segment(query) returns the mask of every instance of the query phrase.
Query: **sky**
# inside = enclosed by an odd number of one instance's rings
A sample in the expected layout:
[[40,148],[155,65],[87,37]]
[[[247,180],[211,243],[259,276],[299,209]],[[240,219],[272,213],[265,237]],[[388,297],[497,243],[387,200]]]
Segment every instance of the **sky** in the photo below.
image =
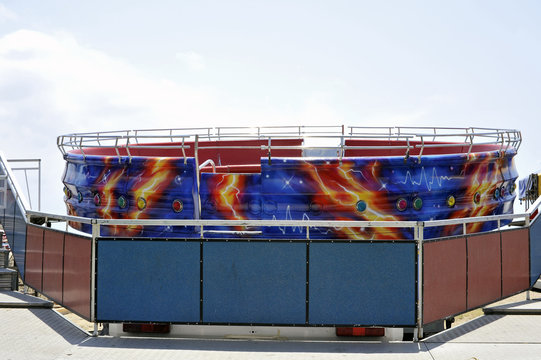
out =
[[65,214],[61,180],[64,162],[56,146],[56,136],[78,132],[131,129],[228,126],[303,125],[476,127],[509,128],[522,130],[523,140],[516,162],[521,178],[541,168],[537,143],[541,128],[541,2],[521,0],[394,1],[292,0],[258,1],[106,0],[83,1],[61,0],[0,0],[0,150],[9,158],[42,158],[42,211]]

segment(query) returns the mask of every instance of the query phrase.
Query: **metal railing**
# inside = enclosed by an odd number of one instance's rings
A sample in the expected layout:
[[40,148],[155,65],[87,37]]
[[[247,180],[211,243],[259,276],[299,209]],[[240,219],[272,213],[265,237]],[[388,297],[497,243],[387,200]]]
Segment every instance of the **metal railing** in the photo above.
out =
[[[21,214],[25,214],[26,210],[30,208],[26,198],[22,195],[23,193],[21,190],[9,164],[3,153],[0,152],[0,174],[4,179],[6,185],[6,189],[10,189],[15,199],[16,205],[18,207]],[[5,194],[4,193],[4,199],[6,199]]]
[[[498,222],[498,232],[501,228],[501,221],[505,220],[524,219],[523,226],[528,227],[532,219],[536,216],[541,202],[541,198],[525,213],[454,219],[425,221],[335,221],[293,220],[183,220],[161,219],[111,219],[89,218],[53,214],[34,211],[26,211],[28,220],[31,224],[35,218],[39,218],[40,223],[52,221],[78,222],[92,225],[92,278],[92,288],[95,288],[95,269],[96,241],[101,235],[101,226],[193,226],[200,229],[200,237],[204,239],[205,227],[223,226],[238,227],[293,227],[306,229],[306,240],[297,239],[292,241],[303,241],[310,240],[310,228],[317,227],[325,227],[336,228],[351,227],[358,228],[362,227],[405,228],[411,228],[414,232],[414,240],[417,250],[417,292],[418,296],[417,307],[417,315],[415,333],[415,339],[423,338],[423,245],[425,228],[455,225],[463,225],[463,234],[467,235],[467,224],[494,221]],[[95,321],[95,309],[91,307],[91,320]],[[258,241],[258,239],[244,239],[248,241]],[[95,295],[92,291],[92,301],[95,301]],[[262,239],[259,241],[269,241],[269,239]]]
[[7,161],[12,164],[25,164],[30,163],[30,165],[20,165],[16,167],[11,166],[11,171],[20,171],[24,172],[24,176],[29,204],[30,208],[32,208],[32,199],[28,177],[28,171],[37,171],[37,208],[39,212],[41,209],[41,159],[8,159]]
[[[132,149],[178,149],[178,157],[186,157],[186,149],[190,149],[193,143],[194,151],[204,148],[211,149],[219,148],[256,149],[269,152],[273,149],[293,149],[297,150],[316,149],[335,149],[338,157],[342,158],[346,150],[395,149],[403,149],[406,158],[413,149],[419,149],[419,159],[426,148],[441,147],[464,147],[469,150],[462,152],[469,154],[475,145],[493,145],[502,152],[511,149],[519,150],[522,140],[521,132],[513,129],[430,127],[360,127],[339,125],[341,126],[288,126],[242,127],[190,128],[131,130],[67,134],[57,137],[57,146],[64,156],[71,151],[79,151],[86,158],[85,150],[96,148],[111,148],[118,157],[125,156],[131,161]],[[290,146],[272,146],[272,139],[315,139],[322,143],[329,140],[335,140],[331,145],[325,144]],[[197,144],[203,140],[213,141],[228,140],[255,140],[267,140],[268,145],[250,146],[240,144],[224,146],[208,144]],[[401,141],[406,143],[402,145],[346,146],[345,141],[349,139]]]

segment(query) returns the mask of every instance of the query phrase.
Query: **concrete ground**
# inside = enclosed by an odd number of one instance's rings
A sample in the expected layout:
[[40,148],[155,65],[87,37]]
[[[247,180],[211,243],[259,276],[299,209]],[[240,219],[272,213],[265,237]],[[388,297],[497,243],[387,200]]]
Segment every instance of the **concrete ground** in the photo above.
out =
[[[527,315],[526,308],[541,312],[541,300],[521,301],[501,306],[492,315],[484,315],[416,343],[412,342],[324,341],[250,340],[227,340],[136,338],[92,337],[45,304],[35,307],[5,306],[1,304],[25,301],[23,296],[0,292],[0,358],[5,359],[42,359],[46,360],[61,359],[178,359],[353,359],[466,359],[539,359],[541,355],[541,317],[537,315]],[[507,315],[506,309],[520,310],[524,315]],[[26,301],[33,303],[32,297],[28,297]]]

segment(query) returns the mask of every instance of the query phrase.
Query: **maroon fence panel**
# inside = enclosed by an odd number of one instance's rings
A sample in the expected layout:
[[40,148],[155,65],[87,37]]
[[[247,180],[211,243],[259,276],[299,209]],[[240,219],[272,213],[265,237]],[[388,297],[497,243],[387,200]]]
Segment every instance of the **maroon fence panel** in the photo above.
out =
[[50,229],[44,229],[43,268],[43,282],[42,291],[48,297],[58,303],[62,303],[63,281],[63,264],[64,232],[57,231]]
[[514,229],[516,230],[505,231],[501,233],[502,247],[502,283],[503,287],[502,292],[503,297],[511,295],[529,288],[529,233],[528,229]]
[[25,284],[86,319],[90,320],[91,284],[91,238],[80,236],[40,226],[29,224],[27,228],[26,253],[26,271]]
[[90,308],[91,296],[90,292],[91,282],[91,239],[84,237],[66,233],[65,238],[64,267],[64,282],[63,305],[86,319],[90,319]]
[[468,309],[473,309],[497,300],[501,297],[501,263],[500,232],[496,232],[488,234],[469,236],[467,237],[468,281],[468,292],[467,301]]
[[42,291],[42,274],[43,266],[42,268],[43,252],[43,247],[44,231],[42,227],[33,225],[27,225],[26,253],[25,270],[25,283],[36,290],[40,292]]
[[456,238],[424,243],[423,252],[424,261],[423,266],[424,270],[423,275],[424,282],[423,297],[423,321],[425,324],[466,310],[466,240],[464,237]]

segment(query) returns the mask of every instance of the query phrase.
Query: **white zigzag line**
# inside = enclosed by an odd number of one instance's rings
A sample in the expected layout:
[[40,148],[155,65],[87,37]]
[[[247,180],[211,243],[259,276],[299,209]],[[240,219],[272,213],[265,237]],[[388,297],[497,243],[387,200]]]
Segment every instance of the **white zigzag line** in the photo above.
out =
[[432,176],[429,182],[424,166],[422,168],[421,174],[418,182],[414,180],[409,169],[407,172],[404,181],[401,183],[405,184],[408,182],[408,178],[412,185],[422,185],[424,178],[428,191],[431,191],[434,182],[438,182],[437,183],[440,188],[444,179],[448,181],[453,179],[447,176],[438,176],[437,171],[435,167],[433,167]]

